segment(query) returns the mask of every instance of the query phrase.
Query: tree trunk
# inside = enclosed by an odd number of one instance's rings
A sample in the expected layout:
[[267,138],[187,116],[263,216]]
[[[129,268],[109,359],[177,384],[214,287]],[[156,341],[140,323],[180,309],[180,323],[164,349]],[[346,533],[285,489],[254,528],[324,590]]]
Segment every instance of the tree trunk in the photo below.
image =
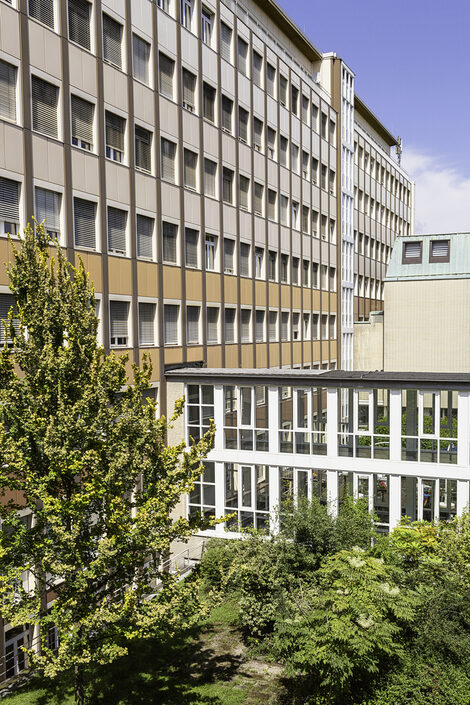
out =
[[74,680],[75,690],[75,705],[85,705],[84,689],[83,680],[83,667],[80,665],[76,665],[74,671],[75,669],[75,676]]

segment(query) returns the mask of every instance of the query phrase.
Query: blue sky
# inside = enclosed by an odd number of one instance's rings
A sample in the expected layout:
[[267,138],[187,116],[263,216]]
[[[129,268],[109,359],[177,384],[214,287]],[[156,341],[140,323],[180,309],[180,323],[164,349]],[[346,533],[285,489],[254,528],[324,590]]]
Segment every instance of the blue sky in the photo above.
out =
[[[433,231],[470,230],[470,2],[462,0],[392,0],[336,0],[325,3],[312,0],[277,0],[321,52],[335,51],[356,74],[356,91],[384,123],[392,133],[402,137],[404,146],[403,162],[416,182],[416,232]],[[447,206],[442,209],[442,194],[445,194]],[[435,210],[437,200],[440,204],[440,211]]]

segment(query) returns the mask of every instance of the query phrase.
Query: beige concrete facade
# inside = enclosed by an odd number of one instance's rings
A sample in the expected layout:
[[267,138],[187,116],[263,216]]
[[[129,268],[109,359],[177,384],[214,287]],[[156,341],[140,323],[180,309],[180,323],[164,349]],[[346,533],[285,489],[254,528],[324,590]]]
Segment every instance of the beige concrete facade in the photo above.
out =
[[371,312],[369,321],[365,322],[357,322],[354,326],[354,362],[356,370],[368,370],[372,371],[384,369],[384,314],[382,310],[375,312]]

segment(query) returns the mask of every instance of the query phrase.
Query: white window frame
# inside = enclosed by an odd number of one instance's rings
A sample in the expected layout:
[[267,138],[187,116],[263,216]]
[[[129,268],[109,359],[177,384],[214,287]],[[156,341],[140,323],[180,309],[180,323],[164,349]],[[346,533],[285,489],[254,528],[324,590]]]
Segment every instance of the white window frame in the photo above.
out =
[[[149,262],[150,261],[154,262],[157,260],[156,245],[156,221],[155,212],[147,211],[138,207],[136,210],[136,221],[135,225],[136,239],[136,258],[141,261]],[[142,216],[150,218],[153,222],[152,243],[152,255],[150,259],[137,255],[137,216]]]
[[[132,310],[132,296],[112,294],[108,294],[108,307],[109,327],[109,331],[108,331],[110,347],[112,349],[129,349],[134,347],[133,343],[134,339],[134,330]],[[129,303],[128,310],[127,331],[128,329],[128,341],[127,345],[111,345],[111,301],[120,301]]]
[[[106,200],[106,241],[108,254],[114,257],[129,258],[130,256],[130,206],[121,202]],[[109,250],[108,227],[108,208],[113,208],[127,213],[125,232],[125,238],[126,248],[125,253],[114,252]]]
[[18,98],[22,95],[22,84],[21,61],[15,57],[0,50],[0,59],[13,66],[16,68],[15,100],[16,110],[16,120],[14,121],[2,116],[0,119],[6,123],[18,125],[22,127],[24,124],[23,101]]
[[[186,305],[186,344],[192,346],[201,345],[202,337],[202,310],[201,301],[194,301],[186,300],[185,307]],[[188,341],[187,318],[187,308],[190,307],[199,308],[198,325],[198,337],[197,342],[192,341]]]
[[[14,239],[19,239],[19,233],[22,232],[26,222],[24,212],[25,205],[24,186],[24,175],[10,172],[0,167],[0,177],[14,181],[20,184],[20,192],[18,205],[19,209],[19,221],[17,231],[19,232],[9,235]],[[6,237],[6,233],[1,225],[0,237]]]
[[[129,115],[120,109],[105,102],[103,112],[104,123],[105,151],[105,157],[107,161],[118,164],[128,165],[129,145],[128,139],[129,133]],[[118,161],[106,156],[106,113],[107,111],[123,119],[125,124],[123,140],[124,149],[121,161]]]
[[[101,223],[101,215],[100,200],[98,196],[85,192],[79,191],[74,189],[72,192],[72,211],[73,209],[74,199],[77,198],[92,202],[96,204],[95,213],[95,250],[86,248],[75,245],[75,230],[73,233],[74,248],[86,252],[95,252],[99,253],[102,252],[103,243]],[[106,239],[107,237],[107,229],[106,231]],[[74,213],[73,215],[73,221],[74,219]]]
[[70,130],[72,126],[72,95],[93,104],[94,105],[92,129],[93,133],[93,144],[91,150],[87,150],[77,145],[71,144],[72,149],[76,149],[89,154],[97,154],[98,152],[97,138],[98,132],[98,119],[97,98],[81,90],[72,86],[68,97],[70,118]]
[[178,306],[177,330],[177,342],[173,343],[170,343],[165,340],[165,309],[163,308],[163,335],[162,345],[173,348],[181,345],[182,336],[181,333],[181,318],[182,320],[181,309],[182,304],[181,300],[169,299],[163,299],[163,307],[167,305]]
[[158,323],[159,318],[158,303],[158,298],[152,297],[146,297],[138,296],[137,314],[138,318],[137,323],[137,330],[139,333],[139,304],[144,303],[155,304],[155,314],[153,326],[154,332],[154,340],[153,344],[142,345],[139,338],[138,341],[138,347],[153,348],[159,346],[158,331],[159,330]]
[[59,216],[59,225],[60,229],[59,236],[59,244],[66,247],[65,234],[66,229],[65,226],[65,214],[64,201],[65,195],[64,186],[44,181],[39,179],[33,179],[33,199],[35,204],[36,197],[35,190],[39,188],[61,194],[61,202]]
[[[69,34],[68,0],[67,0],[66,7],[67,39],[72,45],[78,47],[82,50],[92,55],[96,56],[95,26],[96,26],[95,3],[90,0],[89,2],[90,6],[90,14],[89,19],[90,23],[89,27],[90,39],[90,47],[89,49],[78,43],[70,39]],[[74,92],[75,92],[75,87],[73,88]]]
[[[207,345],[219,345],[221,340],[221,307],[219,303],[215,302],[206,302],[205,306],[206,312],[205,310],[206,316],[205,315],[206,323],[205,338]],[[217,341],[209,341],[208,336],[208,324],[207,309],[218,309],[217,328]]]
[[[226,304],[224,307],[224,338],[223,343],[227,345],[234,345],[238,343],[239,339],[238,320],[237,313],[237,309],[236,305],[230,305]],[[234,321],[234,336],[232,341],[227,341],[225,335],[225,310],[232,310],[235,312]]]
[[[31,97],[30,108],[31,130],[33,134],[40,135],[44,138],[55,140],[59,142],[63,142],[64,138],[63,111],[63,99],[62,81],[58,79],[54,76],[43,71],[35,67],[31,67],[29,72],[30,92]],[[32,89],[32,79],[34,76],[54,86],[58,89],[57,108],[57,137],[39,132],[33,129],[33,112]]]
[[148,36],[136,29],[135,25],[133,25],[132,30],[132,35],[136,35],[140,39],[150,45],[150,48],[148,64],[148,83],[146,83],[140,79],[134,76],[134,55],[133,36],[131,36],[132,46],[132,75],[133,79],[146,86],[154,89],[155,85],[154,70],[153,49],[154,49],[152,39],[150,36]]
[[212,47],[212,39],[213,35],[214,23],[215,16],[212,10],[206,6],[202,5],[201,8],[201,39],[203,43],[207,46]]

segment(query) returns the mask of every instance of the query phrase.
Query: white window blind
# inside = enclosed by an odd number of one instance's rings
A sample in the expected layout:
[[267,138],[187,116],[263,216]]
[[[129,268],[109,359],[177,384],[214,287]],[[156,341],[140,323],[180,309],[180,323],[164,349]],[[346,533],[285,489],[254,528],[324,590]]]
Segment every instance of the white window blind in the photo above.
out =
[[197,167],[197,154],[189,150],[185,149],[184,152],[184,185],[189,188],[196,189],[197,175],[196,171]]
[[195,98],[196,76],[189,71],[183,68],[183,107],[193,112],[195,108]]
[[198,267],[198,242],[199,236],[198,231],[190,228],[185,228],[185,257],[186,265],[190,267]]
[[134,34],[133,35],[133,73],[135,78],[148,85],[149,83],[149,70],[150,44],[141,38]]
[[219,308],[213,307],[207,307],[207,343],[218,343],[218,328],[219,312]]
[[13,234],[17,233],[17,227],[20,221],[19,212],[20,183],[6,178],[0,177],[0,227],[0,232],[9,232]]
[[31,82],[32,88],[32,117],[33,129],[44,134],[54,137],[58,137],[57,116],[58,88],[55,86],[41,79],[36,76],[32,76]]
[[222,22],[221,23],[221,33],[220,38],[221,44],[220,49],[222,58],[223,58],[229,62],[231,62],[231,50],[232,34],[232,30],[229,26]]
[[[0,294],[0,345],[3,346],[6,340],[8,346],[12,346],[13,342],[12,338],[6,335],[5,323],[8,323],[8,318],[10,309],[13,309],[13,316],[17,313],[16,303],[13,294]],[[13,318],[12,324],[17,335],[19,332],[19,319]]]
[[244,209],[248,209],[249,205],[248,201],[250,200],[248,196],[249,192],[249,186],[250,182],[248,178],[240,174],[239,181],[239,188],[240,194],[239,198],[240,200],[240,207]]
[[72,134],[72,144],[88,150],[93,149],[93,128],[94,106],[93,104],[77,96],[71,95],[71,112]]
[[105,60],[122,69],[122,53],[121,49],[122,35],[122,25],[110,17],[109,15],[103,14],[103,55]]
[[139,302],[139,345],[144,346],[150,346],[155,344],[155,321],[156,305],[155,303]]
[[68,5],[68,17],[69,39],[87,49],[90,49],[90,18],[91,4],[85,0],[69,0]]
[[122,254],[126,254],[126,234],[127,212],[123,210],[112,207],[108,207],[108,248],[110,252]]
[[149,217],[141,215],[137,215],[137,224],[136,228],[137,238],[137,256],[142,258],[149,259],[153,259],[153,242],[154,220]]
[[262,342],[264,339],[264,324],[265,314],[264,310],[257,309],[255,313],[255,336],[256,342]]
[[242,242],[240,245],[240,276],[250,276],[250,245]]
[[287,341],[288,339],[289,313],[288,312],[281,312],[281,340],[283,341]]
[[96,234],[95,230],[96,208],[96,203],[79,198],[74,198],[74,220],[75,242],[75,246],[79,247],[83,247],[91,249],[96,249]]
[[255,214],[259,215],[263,215],[263,206],[264,188],[263,184],[255,183],[254,194],[254,210]]
[[244,142],[248,143],[248,122],[249,116],[248,111],[241,107],[239,107],[239,139]]
[[151,155],[152,133],[144,128],[135,125],[135,159],[136,167],[148,172],[151,172]]
[[405,259],[421,259],[421,242],[404,242],[404,255]]
[[110,342],[112,346],[127,346],[128,342],[128,328],[129,302],[121,301],[110,301]]
[[36,187],[35,192],[35,215],[36,219],[40,224],[44,219],[44,227],[50,236],[58,239],[60,234],[60,216],[61,194],[50,190]]
[[268,325],[269,331],[268,330],[269,337],[269,341],[273,342],[277,340],[277,315],[278,317],[277,311],[269,311]]
[[173,82],[175,62],[164,54],[159,53],[159,72],[160,92],[164,95],[170,98],[173,98]]
[[196,306],[187,306],[186,313],[187,311],[187,344],[195,344],[199,343],[199,329],[200,307]]
[[254,142],[254,146],[257,151],[263,151],[263,125],[262,121],[255,117],[253,121]]
[[163,261],[176,264],[177,262],[177,225],[169,222],[163,222]]
[[226,343],[235,343],[235,327],[236,309],[230,308],[225,308],[225,333],[224,335]]
[[16,83],[17,71],[16,67],[0,59],[0,117],[1,117],[11,120],[16,120]]
[[224,238],[224,271],[228,273],[234,273],[234,254],[235,244],[234,240],[228,238]]
[[168,304],[164,306],[164,332],[165,344],[172,344],[174,345],[178,343],[178,328],[179,306],[172,304]]
[[241,331],[240,330],[241,338],[241,342],[244,343],[250,342],[251,336],[251,310],[247,309],[241,309],[241,319],[240,323]]
[[29,0],[29,15],[51,28],[54,28],[54,0]]
[[217,164],[211,160],[207,159],[204,159],[204,187],[206,195],[212,196],[216,196],[216,178]]
[[175,164],[176,144],[164,138],[161,138],[161,177],[166,180],[173,182],[175,182]]
[[223,171],[223,201],[227,203],[231,204],[233,200],[233,176],[234,172],[224,166]]

